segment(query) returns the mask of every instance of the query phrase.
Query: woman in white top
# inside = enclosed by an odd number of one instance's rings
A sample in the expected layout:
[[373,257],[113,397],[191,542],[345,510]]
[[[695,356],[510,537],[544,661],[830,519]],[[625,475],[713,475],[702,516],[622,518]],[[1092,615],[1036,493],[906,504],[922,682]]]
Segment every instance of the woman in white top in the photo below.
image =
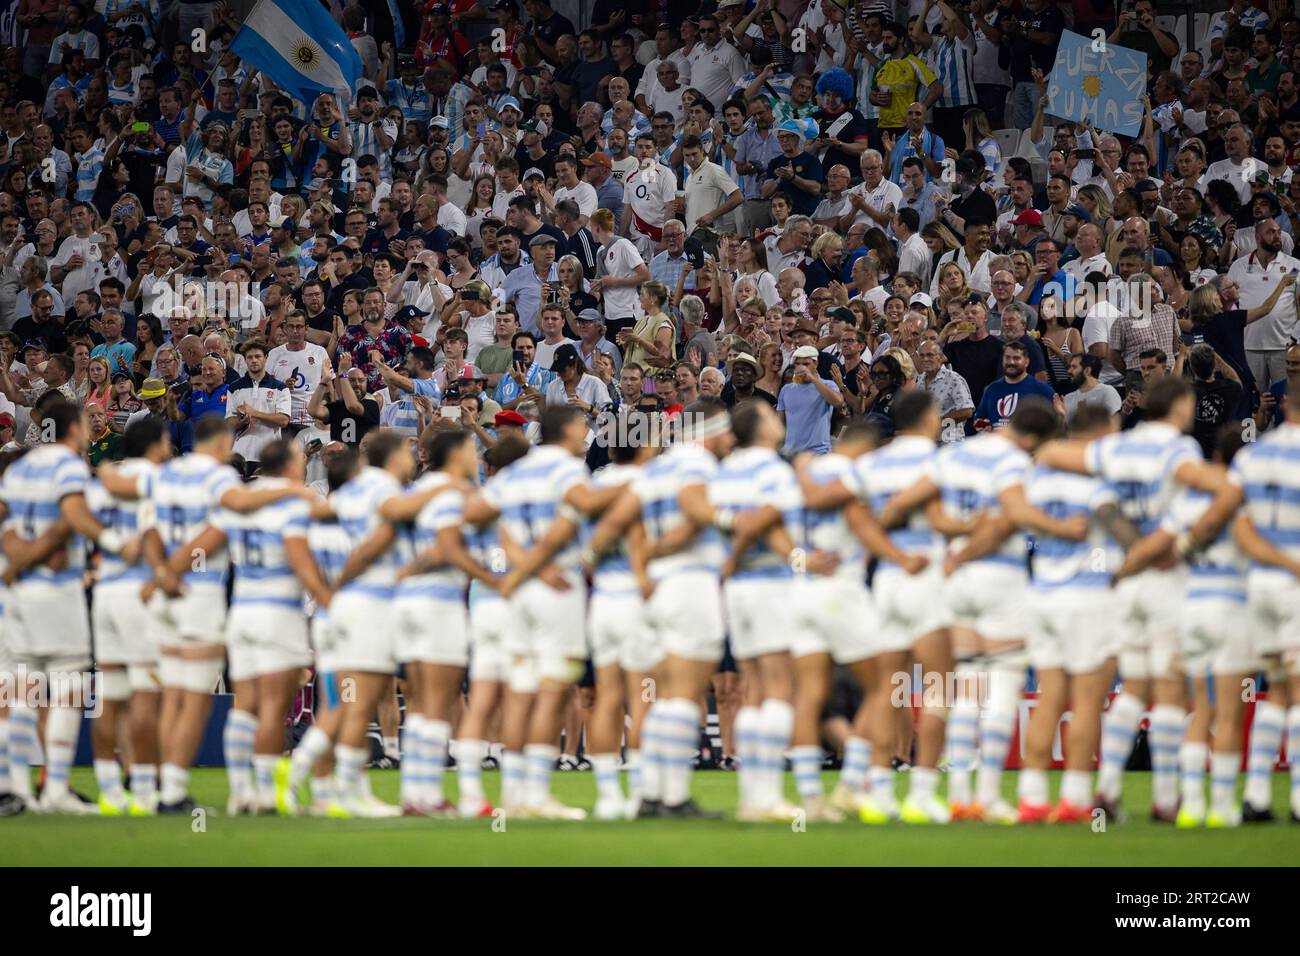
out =
[[1215,279],[1219,273],[1213,268],[1209,267],[1213,257],[1203,239],[1195,233],[1188,233],[1182,239],[1179,250],[1183,264],[1193,288],[1198,287]]
[[495,328],[496,314],[491,308],[492,291],[485,281],[475,279],[465,284],[443,309],[442,318],[444,323],[463,329],[468,336],[466,359],[471,365],[476,361],[479,351],[495,342]]
[[739,271],[737,278],[737,290],[740,280],[748,279],[754,282],[759,296],[767,307],[781,300],[777,289],[775,279],[769,271],[766,250],[762,241],[748,237],[741,242],[737,260]]
[[483,219],[491,215],[496,191],[495,175],[491,173],[483,173],[474,178],[470,199],[465,207],[466,219],[466,235],[475,250],[482,251],[482,242],[480,232]]

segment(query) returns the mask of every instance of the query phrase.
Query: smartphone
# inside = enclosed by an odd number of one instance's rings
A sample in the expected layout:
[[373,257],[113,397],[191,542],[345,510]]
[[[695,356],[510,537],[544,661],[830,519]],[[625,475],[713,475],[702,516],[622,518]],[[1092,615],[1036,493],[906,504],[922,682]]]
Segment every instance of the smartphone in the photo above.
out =
[[440,409],[440,416],[445,419],[458,420],[461,418],[461,408],[458,406],[442,406]]
[[1096,153],[1095,149],[1088,148],[1084,149],[1078,149],[1074,151],[1078,159],[1083,160],[1091,160],[1095,158]]
[[476,136],[481,140],[485,136],[487,129],[487,123],[479,123],[476,127]]
[[323,440],[317,438],[308,443],[308,448],[312,449],[316,449],[320,448],[323,444]]
[[258,119],[262,117],[262,111],[255,109],[244,109],[239,111],[239,118],[243,120],[254,119]]
[[136,212],[136,206],[132,203],[127,203],[119,208],[118,215],[120,217],[125,217],[134,216]]
[[143,133],[148,132],[151,128],[150,123],[141,121],[133,123],[130,128],[130,132],[135,133]]
[[551,289],[546,294],[544,298],[544,305],[553,305],[559,303],[559,294],[557,290]]
[[512,363],[517,366],[527,366],[527,360],[525,355],[522,350],[517,349],[513,350]]

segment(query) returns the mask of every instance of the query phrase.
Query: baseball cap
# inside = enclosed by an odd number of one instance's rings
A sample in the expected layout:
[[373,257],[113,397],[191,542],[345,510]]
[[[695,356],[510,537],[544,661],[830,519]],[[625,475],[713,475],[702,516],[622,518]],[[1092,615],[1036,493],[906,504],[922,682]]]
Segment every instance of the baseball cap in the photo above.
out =
[[120,380],[131,380],[131,376],[128,372],[121,370],[113,373],[111,377],[111,382],[116,382]]
[[776,127],[776,133],[779,135],[789,134],[798,136],[802,140],[807,139],[805,127],[797,120],[790,119],[782,122]]
[[548,136],[549,130],[545,122],[537,119],[531,119],[521,124],[520,129],[524,132],[534,132],[543,137]]
[[932,307],[933,303],[931,296],[927,293],[917,292],[909,300],[909,305],[920,304],[928,308]]
[[1025,225],[1042,226],[1042,217],[1039,211],[1035,209],[1027,209],[1022,212],[1016,217],[1009,221],[1011,225]]
[[270,227],[274,229],[279,228],[294,228],[295,224],[289,216],[283,215],[271,219],[269,223]]
[[13,416],[8,413],[0,413],[0,428],[11,428],[15,426],[15,422]]
[[803,346],[795,349],[792,355],[792,359],[815,359],[819,357],[819,353],[817,348],[813,346]]
[[167,392],[167,386],[161,379],[155,378],[146,378],[143,382],[138,394],[141,399],[153,399],[163,397]]
[[836,306],[826,311],[826,317],[831,320],[838,320],[847,322],[851,324],[856,324],[858,318],[851,309],[841,306]]
[[556,245],[557,241],[555,237],[543,232],[536,235],[529,241],[529,250],[542,245]]
[[463,382],[474,382],[485,381],[486,377],[474,367],[470,366],[463,369],[458,381]]
[[505,410],[496,414],[494,418],[494,425],[498,427],[509,425],[514,426],[523,427],[527,425],[527,420],[518,412],[511,410]]
[[501,99],[497,107],[498,112],[508,107],[515,109],[522,117],[523,111],[518,99],[512,96],[508,96]]
[[430,126],[445,129],[449,129],[449,122],[446,116],[438,115],[440,116],[434,116],[430,121]]
[[1075,217],[1084,223],[1091,223],[1091,215],[1087,208],[1078,204],[1068,206],[1063,215]]
[[762,374],[762,369],[760,364],[755,357],[748,353],[742,352],[735,355],[731,359],[733,366],[739,363],[749,364],[757,373]]
[[428,7],[427,12],[430,15],[438,13],[446,15],[449,15],[449,8],[447,4],[439,2],[433,4]]
[[521,181],[525,181],[534,176],[545,180],[545,175],[542,170],[536,167],[530,167],[524,174]]
[[806,333],[815,336],[820,336],[820,329],[817,324],[809,320],[803,320],[796,323],[792,333]]
[[600,166],[608,169],[612,169],[612,161],[609,155],[603,152],[597,152],[582,160],[582,165],[589,167]]
[[550,371],[558,372],[582,361],[577,349],[573,344],[565,343],[557,348],[553,356]]
[[603,321],[603,317],[599,311],[589,308],[581,311],[576,317],[576,321],[589,322],[599,322]]
[[488,8],[493,11],[508,10],[517,12],[517,5],[515,0],[497,0]]
[[25,341],[22,349],[24,352],[31,349],[37,349],[47,351],[48,347],[46,341],[43,337],[34,337]]
[[418,317],[427,317],[430,313],[417,307],[412,305],[408,305],[399,310],[394,317],[395,321],[405,324]]
[[1267,169],[1260,169],[1255,174],[1252,181],[1256,183],[1269,183],[1271,178]]

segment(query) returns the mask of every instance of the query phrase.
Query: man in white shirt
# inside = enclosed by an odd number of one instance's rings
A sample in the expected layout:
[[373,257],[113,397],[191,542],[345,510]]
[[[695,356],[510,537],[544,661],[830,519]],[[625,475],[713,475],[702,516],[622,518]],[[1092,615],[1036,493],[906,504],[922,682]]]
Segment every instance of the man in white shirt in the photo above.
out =
[[1271,384],[1285,379],[1285,352],[1295,333],[1298,325],[1294,275],[1300,271],[1300,261],[1282,252],[1282,232],[1276,220],[1267,219],[1255,224],[1257,245],[1256,251],[1234,261],[1228,271],[1228,276],[1239,288],[1239,308],[1249,310],[1265,303],[1280,283],[1285,286],[1268,315],[1245,326],[1245,345],[1247,361],[1259,389],[1264,392]]
[[654,40],[656,56],[647,63],[634,94],[634,101],[641,112],[648,116],[659,110],[647,107],[653,94],[663,89],[659,79],[662,67],[669,64],[673,65],[675,82],[689,86],[691,75],[689,61],[678,44],[679,38],[675,30],[664,24],[657,28]]
[[707,160],[704,147],[699,137],[692,135],[683,138],[682,153],[687,169],[685,192],[687,234],[692,234],[697,226],[711,227],[717,220],[743,204],[743,194],[738,186],[719,165]]
[[1263,164],[1252,158],[1252,134],[1242,125],[1234,125],[1223,134],[1224,145],[1227,158],[1211,164],[1201,178],[1197,188],[1204,194],[1210,182],[1221,179],[1229,182],[1236,188],[1242,203],[1249,203],[1252,197],[1249,182],[1257,168],[1263,168]]
[[542,337],[536,344],[534,360],[539,367],[548,369],[557,351],[564,345],[577,345],[576,341],[565,336],[567,310],[563,306],[555,304],[541,306],[538,322]]
[[722,39],[717,16],[707,15],[699,19],[699,29],[700,41],[689,54],[692,87],[699,90],[713,105],[716,110],[720,108],[737,82],[748,70],[745,59],[735,47]]
[[989,265],[994,255],[989,248],[991,242],[993,223],[972,218],[965,222],[964,245],[943,255],[936,265],[928,293],[935,299],[939,294],[939,279],[945,264],[954,262],[961,267],[967,278],[967,284],[972,290],[988,294],[992,289]]
[[292,409],[292,394],[287,384],[267,374],[266,365],[268,349],[266,343],[259,339],[250,339],[241,349],[247,368],[247,374],[229,386],[225,417],[236,419],[237,427],[233,451],[243,456],[246,463],[246,475],[252,475],[260,458],[261,449],[269,442],[281,436],[281,430],[290,424]]
[[661,242],[663,224],[675,215],[677,176],[671,168],[658,161],[656,146],[652,135],[644,134],[636,138],[635,152],[641,168],[627,177],[624,194],[624,213],[619,232],[631,240],[644,261],[652,258]]
[[273,348],[266,358],[266,373],[289,386],[291,400],[290,423],[287,430],[291,434],[314,423],[306,408],[320,383],[323,368],[330,363],[329,355],[323,347],[307,342],[307,315],[301,310],[293,310],[286,316],[284,324],[285,344]]
[[865,223],[870,227],[888,228],[896,211],[903,206],[903,195],[900,187],[885,177],[883,157],[879,151],[870,148],[861,154],[860,165],[863,181],[849,191],[850,210],[840,218],[838,232],[846,233],[849,227],[860,222]]
[[932,258],[931,251],[920,235],[920,215],[915,208],[905,207],[896,212],[893,223],[894,234],[898,238],[899,248],[898,272],[913,272],[917,274],[923,287],[928,287],[930,280],[930,273]]
[[557,181],[557,187],[553,195],[544,185],[538,185],[538,197],[543,208],[542,219],[555,226],[557,204],[569,198],[577,203],[580,211],[579,228],[587,226],[591,216],[597,210],[598,202],[595,187],[580,178],[577,160],[567,154],[556,159],[554,165]]
[[52,283],[59,286],[64,302],[74,301],[82,291],[98,291],[98,284],[103,275],[100,251],[95,245],[99,238],[93,231],[95,213],[90,203],[78,202],[71,208],[70,217],[74,234],[65,239],[50,263],[50,277]]
[[465,212],[450,201],[447,194],[448,182],[446,178],[438,175],[430,176],[428,181],[432,188],[432,196],[438,206],[437,217],[437,224],[454,236],[465,236],[467,232],[467,218]]
[[794,215],[787,219],[784,231],[780,236],[769,236],[764,242],[768,271],[774,275],[779,275],[785,268],[802,268],[813,241],[813,222],[808,216]]
[[613,213],[606,209],[599,209],[592,217],[590,227],[593,238],[600,246],[597,255],[597,277],[591,285],[592,294],[601,294],[606,322],[606,337],[614,342],[618,332],[633,325],[642,312],[638,292],[640,285],[650,279],[650,270],[640,251],[629,239],[615,235],[615,223]]
[[1103,249],[1104,238],[1100,228],[1090,222],[1080,226],[1074,240],[1074,245],[1080,256],[1061,267],[1081,285],[1088,275],[1095,272],[1100,272],[1108,276],[1112,275],[1112,269]]

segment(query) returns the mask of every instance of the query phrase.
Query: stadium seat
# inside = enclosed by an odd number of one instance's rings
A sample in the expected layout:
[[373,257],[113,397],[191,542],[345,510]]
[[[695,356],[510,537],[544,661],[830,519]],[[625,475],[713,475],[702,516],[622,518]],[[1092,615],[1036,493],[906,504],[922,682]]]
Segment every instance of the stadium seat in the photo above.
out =
[[[1017,148],[1012,155],[1020,156],[1032,161],[1042,159],[1041,155],[1032,138],[1030,130],[1020,131],[1020,136]],[[1044,132],[1048,142],[1052,142],[1054,127],[1045,125]]]
[[993,132],[993,137],[997,143],[1004,161],[1017,153],[1022,131],[1018,129],[1001,129]]
[[1160,29],[1176,35],[1175,30],[1178,18],[1171,15],[1157,15],[1155,18],[1156,26]]

